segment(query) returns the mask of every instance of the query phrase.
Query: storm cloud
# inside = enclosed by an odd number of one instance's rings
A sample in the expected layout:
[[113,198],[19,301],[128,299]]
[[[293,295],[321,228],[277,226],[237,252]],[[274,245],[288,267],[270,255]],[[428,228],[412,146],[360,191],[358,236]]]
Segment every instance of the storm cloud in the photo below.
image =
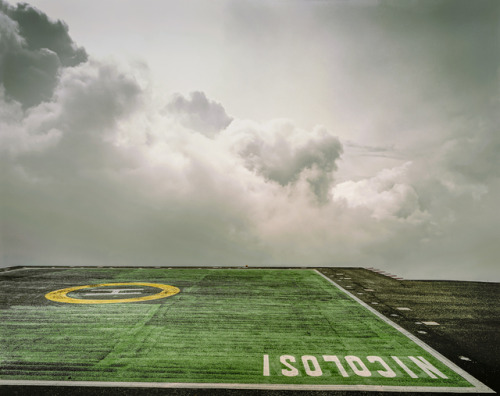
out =
[[44,14],[27,4],[19,4],[13,7],[2,1],[0,5],[2,16],[0,27],[0,74],[3,86],[9,96],[26,106],[32,106],[50,98],[58,80],[58,74],[62,67],[74,66],[86,60],[87,55],[83,48],[77,46],[71,39],[68,33],[68,28],[63,22],[51,20]]
[[[499,249],[494,237],[498,230],[497,200],[500,196],[498,112],[498,58],[490,53],[498,43],[498,28],[489,13],[498,11],[497,3],[483,1],[478,7],[461,2],[306,2],[297,2],[287,7],[269,1],[230,3],[224,11],[234,69],[228,79],[247,72],[256,88],[255,92],[240,84],[235,108],[200,87],[181,93],[159,93],[147,64],[95,58],[71,39],[67,25],[26,4],[14,6],[0,2],[0,146],[1,184],[0,241],[2,265],[125,265],[376,266],[405,276],[493,280]],[[309,31],[315,40],[306,50],[315,62],[298,62],[298,47],[289,43],[305,44],[299,33]],[[248,105],[250,117],[231,114],[230,108],[240,109],[248,100],[257,103],[256,91],[262,98],[262,112]],[[281,115],[286,106],[296,112],[298,120]],[[316,118],[315,123],[303,122],[306,110]],[[262,120],[269,108],[278,115]],[[259,23],[258,33],[249,29]]]

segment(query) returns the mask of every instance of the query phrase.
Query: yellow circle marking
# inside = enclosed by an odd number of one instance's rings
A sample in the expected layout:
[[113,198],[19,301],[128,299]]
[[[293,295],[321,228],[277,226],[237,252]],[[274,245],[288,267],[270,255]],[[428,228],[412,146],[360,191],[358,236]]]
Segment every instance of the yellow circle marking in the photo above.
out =
[[[176,294],[180,292],[180,289],[174,286],[154,283],[133,282],[131,283],[109,283],[89,285],[71,287],[50,292],[45,295],[46,298],[52,301],[58,302],[80,304],[96,304],[119,303],[123,303],[132,302],[153,300],[168,297]],[[78,290],[90,288],[94,288],[108,286],[130,286],[128,285],[147,286],[162,289],[159,293],[142,297],[129,298],[123,299],[105,300],[101,299],[97,300],[89,299],[79,299],[66,296],[69,293]]]

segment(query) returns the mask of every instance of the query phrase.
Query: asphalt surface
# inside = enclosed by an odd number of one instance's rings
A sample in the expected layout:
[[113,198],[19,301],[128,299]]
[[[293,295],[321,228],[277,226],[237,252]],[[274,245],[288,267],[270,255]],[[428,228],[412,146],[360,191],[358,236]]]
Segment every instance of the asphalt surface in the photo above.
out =
[[[420,339],[496,392],[500,392],[500,284],[487,282],[440,281],[425,281],[401,280],[366,269],[356,268],[318,268],[318,270],[363,301]],[[36,386],[1,386],[0,395],[123,395],[127,396],[144,395],[269,395],[277,396],[306,395],[380,395],[385,393],[377,392],[332,391],[270,391],[254,390],[127,388],[119,387],[105,388]]]
[[[485,282],[441,281],[427,281],[399,280],[364,269],[342,269],[321,269],[319,270],[343,287],[352,286],[347,289],[381,313],[417,337],[495,391],[500,393],[500,283]],[[373,289],[373,292],[368,292],[364,289]],[[409,310],[401,310],[397,308],[409,308]]]

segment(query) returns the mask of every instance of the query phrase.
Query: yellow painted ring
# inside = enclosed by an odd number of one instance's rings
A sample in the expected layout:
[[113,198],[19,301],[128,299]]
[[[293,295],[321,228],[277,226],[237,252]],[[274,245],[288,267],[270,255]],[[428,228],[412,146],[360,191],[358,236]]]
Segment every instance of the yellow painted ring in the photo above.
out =
[[[174,286],[162,284],[137,282],[127,283],[109,283],[89,285],[71,287],[50,292],[45,295],[46,298],[52,301],[58,302],[80,304],[95,304],[118,303],[122,303],[153,300],[168,297],[176,294],[180,292],[180,289]],[[147,286],[162,289],[159,293],[142,297],[128,298],[124,299],[106,300],[79,299],[66,296],[67,294],[73,291],[89,288],[93,288],[107,286],[124,286],[129,285]]]

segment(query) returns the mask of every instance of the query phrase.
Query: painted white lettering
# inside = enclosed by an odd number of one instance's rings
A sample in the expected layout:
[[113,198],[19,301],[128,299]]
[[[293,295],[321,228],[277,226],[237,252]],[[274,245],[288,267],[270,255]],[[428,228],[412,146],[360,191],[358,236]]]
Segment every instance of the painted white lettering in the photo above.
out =
[[263,376],[270,376],[269,361],[269,355],[265,354],[267,355],[263,355]]
[[359,357],[350,355],[351,356],[346,356],[345,359],[349,365],[356,375],[364,377],[368,377],[372,375],[370,371],[362,361]]
[[[320,376],[322,375],[322,371],[320,366],[315,356],[308,355],[304,355],[303,357],[302,355],[302,362],[304,366],[305,371],[307,375],[317,377],[315,376]],[[311,369],[310,362],[312,363],[313,369]]]
[[341,363],[337,356],[333,355],[323,355],[323,359],[327,362],[334,362],[336,365],[340,373],[343,377],[349,377],[349,375],[344,368]]
[[393,360],[412,378],[418,378],[418,376],[405,365],[398,357],[394,356],[392,356]]
[[377,371],[380,375],[384,377],[391,378],[396,377],[396,374],[382,358],[378,356],[368,356],[367,359],[370,363],[378,363],[386,370],[377,370]]
[[410,361],[411,360],[421,369],[428,375],[433,379],[438,378],[434,374],[434,373],[440,376],[442,378],[447,379],[449,378],[430,363],[424,358],[421,355],[416,358],[412,356],[409,356]]
[[297,369],[293,366],[290,364],[296,362],[296,360],[294,356],[288,355],[283,355],[281,356],[280,357],[280,362],[288,368],[289,369],[282,369],[282,374],[289,377],[297,376],[299,373]]

